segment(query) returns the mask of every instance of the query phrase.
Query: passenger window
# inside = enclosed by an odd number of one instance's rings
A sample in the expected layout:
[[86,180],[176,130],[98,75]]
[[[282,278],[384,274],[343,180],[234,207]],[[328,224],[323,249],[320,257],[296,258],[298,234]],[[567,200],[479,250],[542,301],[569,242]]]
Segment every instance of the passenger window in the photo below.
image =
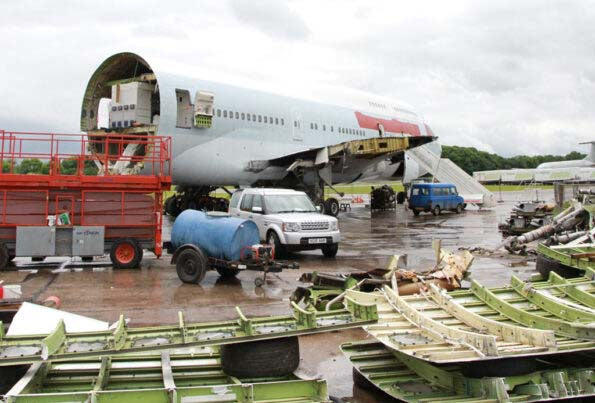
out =
[[310,129],[313,130],[314,128],[314,124],[312,123],[310,123]]
[[271,117],[269,117],[269,123],[272,124],[273,124],[273,118]]
[[244,196],[242,199],[242,200],[240,209],[243,211],[251,211],[252,205],[253,196],[252,194],[244,195]]
[[279,119],[277,118],[275,118],[275,124],[278,125],[279,123]]
[[316,122],[314,125],[315,130],[318,130],[318,126]]
[[251,121],[251,115],[249,114],[247,114],[247,120],[250,121]]
[[268,121],[267,118],[268,120],[267,116],[264,116],[264,123],[268,123]]
[[217,109],[217,117],[221,117],[221,110],[219,109]]
[[322,125],[322,130],[325,131],[326,131],[326,126],[324,125]]
[[257,119],[255,114],[252,114],[252,121],[256,122]]
[[281,125],[284,126],[284,120],[285,119],[281,118]]
[[226,118],[227,118],[227,110],[224,110],[223,113],[223,117]]
[[330,126],[330,131],[333,132],[334,131],[333,128],[334,130],[333,126]]
[[239,112],[235,112],[235,119],[239,119]]
[[262,121],[262,115],[258,115],[258,122],[261,123]]
[[232,119],[233,119],[233,111],[229,111],[229,118]]
[[244,120],[245,120],[245,113],[241,113],[241,119]]
[[294,121],[294,127],[298,128],[297,127],[297,121]]
[[232,194],[230,202],[230,208],[237,208],[242,192],[243,191],[237,191]]
[[429,194],[429,188],[422,188],[421,190],[421,194],[425,196],[428,196]]
[[256,207],[260,207],[262,210],[263,206],[262,201],[262,196],[258,195],[254,195],[252,202],[251,210],[255,209],[253,208]]
[[[412,189],[412,196],[416,196],[419,195],[419,188],[416,188]],[[233,201],[233,196],[232,199]]]

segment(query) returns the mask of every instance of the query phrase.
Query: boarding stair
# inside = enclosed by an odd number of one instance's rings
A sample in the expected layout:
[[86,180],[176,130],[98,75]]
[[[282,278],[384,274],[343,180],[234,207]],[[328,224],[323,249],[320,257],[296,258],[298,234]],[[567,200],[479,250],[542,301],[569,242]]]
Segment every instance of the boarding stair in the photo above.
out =
[[443,158],[431,151],[428,147],[420,146],[406,151],[408,157],[417,162],[421,168],[433,175],[435,179],[442,182],[455,184],[460,195],[464,198],[466,203],[488,208],[496,205],[494,194],[487,189],[475,179],[449,159]]

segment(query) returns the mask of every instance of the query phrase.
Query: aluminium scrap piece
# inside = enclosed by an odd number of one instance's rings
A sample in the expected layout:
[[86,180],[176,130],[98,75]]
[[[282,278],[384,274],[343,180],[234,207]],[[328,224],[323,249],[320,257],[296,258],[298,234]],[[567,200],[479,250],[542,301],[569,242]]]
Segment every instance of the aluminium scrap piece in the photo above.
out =
[[511,286],[489,289],[473,281],[470,290],[459,290],[448,293],[431,284],[427,293],[409,296],[400,296],[391,288],[385,286],[381,291],[370,293],[348,290],[345,298],[362,303],[377,305],[379,319],[377,323],[363,327],[367,332],[388,347],[410,356],[438,364],[539,356],[591,350],[595,348],[594,310],[591,306],[595,292],[591,278],[581,277],[562,285],[553,273],[549,280],[527,283],[513,277]]
[[13,384],[8,391],[0,391],[5,394],[1,402],[27,403],[64,401],[73,402],[128,402],[132,401],[163,402],[229,402],[233,401],[250,402],[319,402],[330,403],[326,382],[319,379],[306,380],[293,375],[255,379],[239,379],[225,374],[221,362],[220,347],[214,346],[161,352],[146,352],[141,355],[119,355],[80,359],[67,362],[42,362],[32,364],[20,380]]
[[[437,366],[394,350],[388,348],[378,341],[369,340],[342,344],[341,348],[354,367],[353,374],[355,384],[364,387],[373,385],[392,397],[407,402],[460,402],[491,401],[500,402],[517,401],[528,402],[554,400],[568,398],[587,398],[595,396],[594,373],[593,361],[583,366],[554,358],[531,369],[526,373],[511,374],[506,376],[489,374],[489,367],[481,369],[463,364],[444,366]],[[512,368],[519,363],[511,363]]]
[[324,310],[329,302],[333,303],[332,308],[336,308],[340,301],[334,299],[349,289],[355,289],[365,292],[370,292],[391,284],[393,275],[397,282],[399,295],[411,295],[423,291],[427,291],[430,284],[434,284],[443,289],[450,290],[460,288],[460,284],[467,274],[474,258],[470,252],[464,251],[459,255],[446,250],[438,248],[437,262],[430,270],[420,273],[400,268],[406,261],[406,255],[394,255],[388,265],[387,269],[379,268],[368,271],[345,273],[321,273],[315,272],[305,273],[300,277],[301,282],[312,283],[308,286],[298,286],[292,295],[291,300],[297,303],[301,302],[314,307],[318,310]]

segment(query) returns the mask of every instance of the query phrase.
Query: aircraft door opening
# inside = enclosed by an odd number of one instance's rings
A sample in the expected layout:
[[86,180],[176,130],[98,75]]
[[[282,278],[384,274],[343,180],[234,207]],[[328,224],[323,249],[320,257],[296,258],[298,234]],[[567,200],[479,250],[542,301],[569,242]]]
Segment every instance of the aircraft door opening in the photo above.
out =
[[193,105],[191,104],[189,91],[187,90],[176,89],[177,106],[177,110],[176,127],[189,129],[192,127],[193,109]]
[[293,123],[292,121],[293,129],[293,140],[296,141],[303,141],[303,121],[302,116],[300,112],[294,109],[293,111],[292,109],[292,117]]

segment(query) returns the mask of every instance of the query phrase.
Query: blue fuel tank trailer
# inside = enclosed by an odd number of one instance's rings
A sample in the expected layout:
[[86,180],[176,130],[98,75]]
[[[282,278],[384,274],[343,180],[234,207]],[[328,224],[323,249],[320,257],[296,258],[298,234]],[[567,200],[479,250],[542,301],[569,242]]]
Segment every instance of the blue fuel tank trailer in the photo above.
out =
[[171,242],[174,249],[186,244],[192,244],[199,247],[210,257],[235,261],[239,260],[242,248],[251,246],[260,243],[259,232],[257,226],[253,221],[232,217],[224,213],[209,213],[188,209],[181,213],[175,220],[171,233]]

